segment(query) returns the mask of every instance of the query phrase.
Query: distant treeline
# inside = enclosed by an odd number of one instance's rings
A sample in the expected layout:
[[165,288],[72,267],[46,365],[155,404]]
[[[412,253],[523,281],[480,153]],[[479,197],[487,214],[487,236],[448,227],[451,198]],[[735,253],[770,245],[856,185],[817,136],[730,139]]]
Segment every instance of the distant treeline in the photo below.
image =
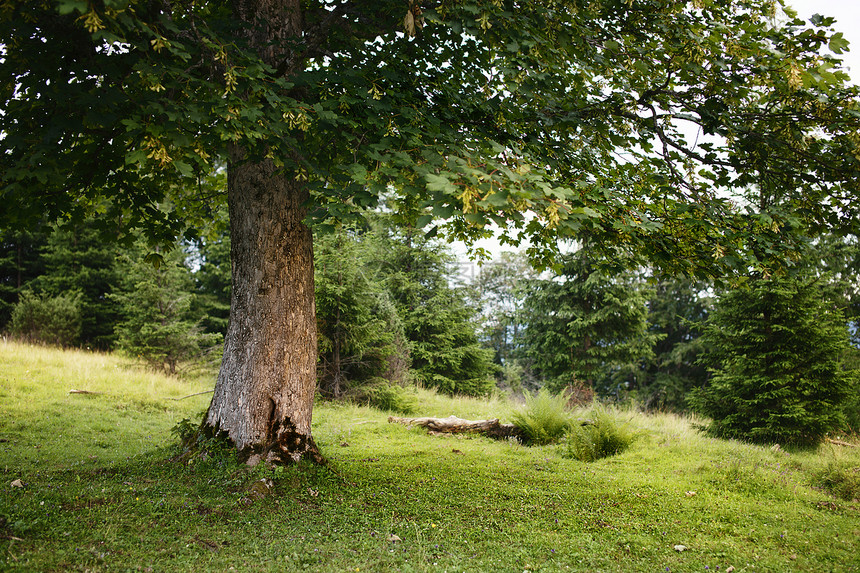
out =
[[[684,411],[697,404],[700,412],[708,409],[699,389],[710,388],[734,350],[720,334],[733,325],[714,323],[731,315],[725,308],[733,293],[791,292],[796,304],[808,305],[803,314],[835,311],[837,338],[857,337],[858,299],[856,289],[858,250],[854,240],[820,240],[809,245],[808,252],[778,278],[760,270],[717,285],[711,281],[657,276],[638,260],[622,252],[579,245],[560,257],[554,269],[537,273],[522,253],[503,253],[467,282],[460,279],[459,267],[446,244],[414,228],[395,226],[379,213],[362,224],[315,236],[316,302],[319,345],[318,380],[320,393],[330,397],[359,397],[382,386],[426,385],[450,394],[485,395],[497,387],[517,393],[543,388],[568,392],[572,400],[587,401],[595,394],[618,400],[633,400],[645,408]],[[0,330],[22,339],[58,345],[122,351],[172,373],[188,361],[217,360],[230,312],[230,237],[223,230],[164,252],[153,252],[143,240],[121,244],[105,241],[96,224],[86,224],[39,233],[4,231],[0,234]],[[840,370],[859,364],[856,340],[839,350]],[[803,325],[766,324],[765,311],[756,323],[784,333]],[[762,353],[777,352],[778,339],[755,342]],[[802,363],[804,350],[795,347],[796,356],[781,356],[780,360]]]

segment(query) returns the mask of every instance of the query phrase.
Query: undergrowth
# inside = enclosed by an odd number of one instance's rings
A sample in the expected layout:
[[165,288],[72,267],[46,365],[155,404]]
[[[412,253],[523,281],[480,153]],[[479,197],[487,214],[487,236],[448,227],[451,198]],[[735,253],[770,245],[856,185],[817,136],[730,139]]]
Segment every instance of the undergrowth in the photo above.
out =
[[820,487],[829,492],[833,495],[845,501],[856,501],[860,500],[860,465],[849,465],[842,463],[832,461],[823,469],[814,473],[812,481],[813,485]]
[[562,455],[568,458],[586,462],[590,462],[623,452],[630,446],[634,438],[633,432],[617,419],[617,413],[597,404],[580,415],[582,421],[571,424],[562,441],[561,446]]
[[526,392],[524,396],[525,400],[525,406],[514,413],[512,417],[512,422],[520,431],[524,437],[526,443],[533,445],[543,445],[557,442],[565,433],[568,429],[570,424],[570,416],[567,410],[568,397],[565,393],[553,394],[542,387],[538,392],[533,394]]

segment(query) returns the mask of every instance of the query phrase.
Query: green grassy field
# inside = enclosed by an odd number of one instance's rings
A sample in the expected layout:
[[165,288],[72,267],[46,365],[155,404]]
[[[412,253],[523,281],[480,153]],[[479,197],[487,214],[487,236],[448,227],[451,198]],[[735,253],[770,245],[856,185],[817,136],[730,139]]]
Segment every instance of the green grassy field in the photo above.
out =
[[[692,429],[690,419],[618,411],[617,418],[637,434],[632,446],[623,454],[589,464],[563,458],[557,446],[529,447],[477,437],[430,436],[422,430],[387,423],[387,414],[363,407],[317,404],[313,432],[330,465],[248,469],[216,452],[180,463],[169,461],[177,453],[170,430],[183,418],[200,416],[210,396],[174,399],[211,388],[212,380],[181,381],[139,371],[118,357],[52,350],[0,342],[0,570],[5,571],[704,571],[859,571],[860,559],[860,457],[859,449],[829,444],[814,452],[796,452],[705,438]],[[451,399],[422,390],[420,415],[509,418],[514,406],[503,400]],[[275,487],[259,496],[255,482],[271,478]],[[98,393],[69,394],[72,389]]]

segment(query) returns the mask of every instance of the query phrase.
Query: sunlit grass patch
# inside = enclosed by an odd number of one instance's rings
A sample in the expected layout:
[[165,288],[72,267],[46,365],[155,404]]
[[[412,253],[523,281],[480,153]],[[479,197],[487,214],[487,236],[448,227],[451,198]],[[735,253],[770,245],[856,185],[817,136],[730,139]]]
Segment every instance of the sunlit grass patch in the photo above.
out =
[[[135,369],[125,360],[111,355],[61,350],[9,342],[0,342],[0,384],[3,406],[0,410],[0,438],[7,440],[0,445],[5,464],[20,468],[49,462],[60,465],[92,464],[132,456],[166,443],[172,426],[184,417],[197,414],[205,408],[208,398],[204,395],[181,400],[175,399],[210,388],[213,381],[189,381]],[[73,390],[87,393],[69,393]]]

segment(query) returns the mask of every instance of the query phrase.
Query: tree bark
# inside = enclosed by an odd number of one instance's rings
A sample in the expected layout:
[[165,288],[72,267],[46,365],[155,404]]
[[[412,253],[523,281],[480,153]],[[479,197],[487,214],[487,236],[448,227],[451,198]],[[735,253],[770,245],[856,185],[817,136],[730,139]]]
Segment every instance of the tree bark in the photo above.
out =
[[[204,430],[211,434],[227,436],[249,462],[290,463],[305,457],[323,461],[311,435],[312,408],[316,384],[317,341],[314,292],[313,243],[311,230],[303,223],[308,194],[303,185],[286,170],[277,170],[271,161],[250,159],[240,144],[230,150],[228,170],[228,201],[231,232],[232,290],[230,316],[221,368],[208,412],[204,421]],[[289,48],[301,35],[301,15],[298,0],[234,0],[234,14],[247,25],[248,41],[266,62],[275,67],[283,61],[294,57]]]
[[277,172],[270,162],[245,162],[240,150],[233,150],[228,175],[228,195],[232,240],[232,281],[231,312],[220,373],[205,423],[213,434],[225,434],[250,461],[264,459],[272,463],[297,461],[304,456],[321,459],[311,435],[312,408],[316,382],[317,343],[313,275],[313,247],[311,230],[303,223],[307,193],[297,181]]

